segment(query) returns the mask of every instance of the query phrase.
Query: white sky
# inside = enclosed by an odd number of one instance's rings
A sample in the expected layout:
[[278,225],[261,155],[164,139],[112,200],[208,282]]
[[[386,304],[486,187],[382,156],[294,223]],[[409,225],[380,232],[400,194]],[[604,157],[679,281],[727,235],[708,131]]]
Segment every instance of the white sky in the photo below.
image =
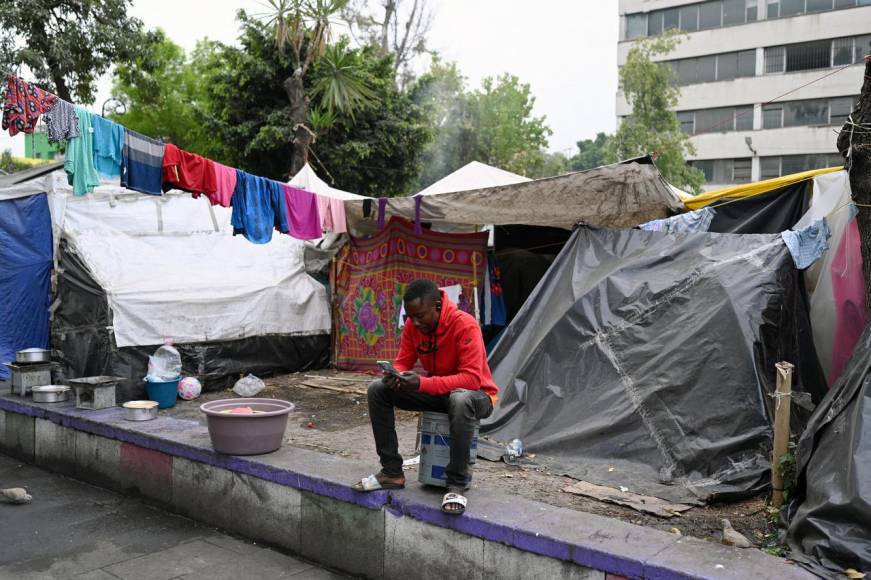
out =
[[[577,140],[594,137],[598,131],[612,132],[615,128],[615,96],[617,85],[616,49],[618,29],[617,0],[430,0],[434,16],[429,41],[430,47],[440,52],[445,60],[456,61],[471,87],[478,87],[482,78],[508,72],[530,84],[536,99],[535,115],[545,115],[552,131],[550,150],[572,154]],[[172,40],[190,50],[199,38],[207,37],[233,44],[239,34],[235,14],[240,7],[252,13],[265,11],[264,5],[256,0],[134,0],[132,14],[143,20],[146,26],[163,28]],[[0,150],[11,148],[16,155],[23,155],[24,143],[22,134],[11,139],[5,131],[0,140]],[[97,111],[109,95],[110,81],[104,78],[93,110]]]

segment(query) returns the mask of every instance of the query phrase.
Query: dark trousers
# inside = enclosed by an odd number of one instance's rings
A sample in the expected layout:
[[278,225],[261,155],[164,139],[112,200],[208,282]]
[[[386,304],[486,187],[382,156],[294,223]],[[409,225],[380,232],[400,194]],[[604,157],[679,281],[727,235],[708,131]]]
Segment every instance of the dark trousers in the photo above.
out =
[[394,408],[411,411],[427,411],[447,413],[450,423],[450,461],[446,471],[446,481],[449,486],[465,487],[468,482],[470,447],[476,421],[489,417],[493,409],[491,399],[484,391],[459,389],[445,395],[433,395],[417,392],[404,392],[391,390],[382,380],[376,380],[368,386],[368,406],[376,447],[384,473],[393,477],[402,475],[402,458],[398,451],[398,442],[395,426]]

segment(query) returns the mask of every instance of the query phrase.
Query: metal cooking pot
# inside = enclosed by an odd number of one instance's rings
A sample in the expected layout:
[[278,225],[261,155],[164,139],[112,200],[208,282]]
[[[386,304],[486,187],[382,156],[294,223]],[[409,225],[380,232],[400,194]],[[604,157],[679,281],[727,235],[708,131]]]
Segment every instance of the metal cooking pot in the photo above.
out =
[[127,420],[134,421],[144,421],[156,418],[158,414],[158,402],[147,400],[140,400],[138,401],[130,401],[123,404],[125,411]]
[[33,401],[39,403],[50,403],[63,402],[68,400],[71,388],[69,386],[51,385],[47,385],[45,386],[36,386],[32,388]]
[[51,351],[47,349],[37,348],[28,348],[16,352],[16,363],[22,364],[35,363],[46,363],[51,361]]

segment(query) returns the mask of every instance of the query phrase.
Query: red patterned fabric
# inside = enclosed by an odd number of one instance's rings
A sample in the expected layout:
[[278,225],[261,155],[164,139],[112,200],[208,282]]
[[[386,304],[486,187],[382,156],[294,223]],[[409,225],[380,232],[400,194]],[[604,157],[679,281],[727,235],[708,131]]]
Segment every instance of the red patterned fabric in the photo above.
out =
[[20,132],[33,133],[40,115],[52,108],[57,101],[57,97],[12,75],[8,75],[3,111],[2,126],[4,130],[8,129],[10,135],[13,136]]
[[466,312],[473,312],[473,279],[478,278],[478,288],[482,288],[486,263],[487,233],[449,234],[425,230],[419,235],[415,235],[413,225],[406,220],[393,217],[383,231],[369,239],[352,239],[340,256],[336,278],[336,363],[339,368],[354,370],[377,370],[376,360],[393,360],[398,352],[401,331],[398,326],[403,293],[410,282],[423,278],[432,280],[440,287],[462,284],[463,295],[458,306]]

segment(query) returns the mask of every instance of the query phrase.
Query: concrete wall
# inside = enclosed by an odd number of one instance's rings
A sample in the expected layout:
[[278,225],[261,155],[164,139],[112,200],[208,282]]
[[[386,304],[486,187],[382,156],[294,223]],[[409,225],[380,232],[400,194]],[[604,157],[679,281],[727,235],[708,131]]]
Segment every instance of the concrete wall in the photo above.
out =
[[266,456],[245,458],[215,454],[210,448],[205,427],[194,422],[162,418],[142,424],[125,422],[121,408],[82,412],[69,406],[41,406],[16,397],[0,396],[0,452],[110,489],[137,494],[165,508],[231,532],[281,548],[354,575],[390,579],[427,578],[615,580],[619,578],[732,578],[769,577],[809,580],[810,574],[755,550],[741,550],[682,537],[614,520],[484,490],[475,490],[469,510],[461,517],[442,514],[438,506],[440,494],[414,484],[401,491],[365,493],[351,491],[348,481],[364,472],[364,464],[306,450],[286,447]]

